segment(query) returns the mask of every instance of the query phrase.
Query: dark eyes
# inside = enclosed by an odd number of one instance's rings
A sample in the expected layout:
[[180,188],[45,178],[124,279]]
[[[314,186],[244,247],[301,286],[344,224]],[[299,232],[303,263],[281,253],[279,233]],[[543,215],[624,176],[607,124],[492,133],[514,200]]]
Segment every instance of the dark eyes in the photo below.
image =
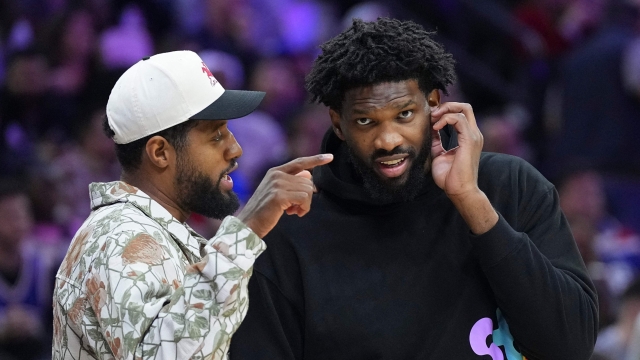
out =
[[224,137],[220,130],[218,130],[215,135],[212,139],[212,140],[218,142],[216,141],[221,141]]
[[[404,110],[398,114],[398,118],[402,119],[406,119],[411,117],[414,113],[413,110]],[[360,118],[355,120],[357,124],[363,126],[371,124],[374,121],[368,118]]]
[[357,119],[356,122],[359,125],[367,125],[371,123],[372,121],[371,119],[365,118],[359,118],[361,119]]
[[405,119],[409,117],[413,114],[413,111],[411,110],[404,110],[406,111],[402,111],[399,115],[399,117]]

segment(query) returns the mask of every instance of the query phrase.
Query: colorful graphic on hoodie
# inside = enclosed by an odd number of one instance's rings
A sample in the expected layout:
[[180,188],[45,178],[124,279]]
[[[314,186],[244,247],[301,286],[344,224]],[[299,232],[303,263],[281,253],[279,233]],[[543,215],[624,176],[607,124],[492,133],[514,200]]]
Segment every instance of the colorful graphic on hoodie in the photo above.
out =
[[[491,318],[486,317],[479,320],[475,323],[470,332],[469,339],[470,345],[473,351],[478,355],[489,355],[494,360],[505,360],[505,355],[507,360],[527,360],[513,347],[513,338],[511,334],[507,322],[498,308],[496,312],[496,317],[498,321],[498,329],[494,329],[493,322]],[[492,335],[493,342],[487,347],[487,336]]]

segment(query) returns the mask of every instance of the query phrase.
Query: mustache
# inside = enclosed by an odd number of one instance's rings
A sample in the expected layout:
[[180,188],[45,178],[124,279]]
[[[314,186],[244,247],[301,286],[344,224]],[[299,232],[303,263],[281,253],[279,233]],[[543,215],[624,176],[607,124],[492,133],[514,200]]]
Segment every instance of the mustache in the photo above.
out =
[[219,177],[220,180],[225,176],[229,173],[228,172],[232,170],[237,164],[237,158],[234,158],[230,160],[230,165],[222,171]]
[[390,156],[398,154],[409,154],[409,157],[415,157],[416,153],[415,149],[414,149],[410,147],[405,147],[399,146],[389,151],[388,151],[384,149],[378,149],[373,152],[371,156],[371,160],[374,162],[379,158],[386,156]]

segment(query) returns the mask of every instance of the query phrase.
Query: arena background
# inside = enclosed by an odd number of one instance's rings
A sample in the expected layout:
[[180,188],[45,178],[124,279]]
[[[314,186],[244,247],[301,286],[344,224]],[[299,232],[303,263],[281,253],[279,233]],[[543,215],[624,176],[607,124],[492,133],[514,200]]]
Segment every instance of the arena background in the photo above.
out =
[[[309,103],[304,88],[304,77],[319,52],[318,45],[349,26],[353,17],[373,20],[380,16],[410,19],[430,29],[457,61],[458,82],[448,90],[447,100],[472,103],[485,138],[485,150],[511,154],[528,160],[554,183],[584,259],[599,289],[603,332],[597,349],[615,360],[614,350],[624,348],[624,341],[615,330],[633,323],[640,309],[640,235],[640,1],[613,0],[444,0],[359,2],[351,0],[149,0],[145,1],[107,0],[0,0],[0,359],[50,359],[52,278],[75,232],[90,212],[88,183],[119,179],[119,170],[112,142],[102,134],[101,123],[110,89],[124,70],[145,56],[160,52],[187,49],[197,51],[225,88],[259,90],[268,92],[258,112],[229,124],[245,152],[233,179],[240,198],[246,201],[268,167],[296,157],[318,153],[321,138],[330,125],[327,108]],[[204,236],[215,234],[218,222],[195,215],[189,221]]]

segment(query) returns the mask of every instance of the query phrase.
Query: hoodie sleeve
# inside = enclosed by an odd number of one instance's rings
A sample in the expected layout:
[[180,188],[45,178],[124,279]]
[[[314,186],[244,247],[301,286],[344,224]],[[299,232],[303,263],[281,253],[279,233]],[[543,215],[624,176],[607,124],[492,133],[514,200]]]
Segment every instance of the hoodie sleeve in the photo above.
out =
[[558,195],[554,187],[550,184],[530,166],[525,166],[529,171],[529,180],[519,182],[517,217],[508,212],[509,208],[493,203],[500,216],[498,223],[488,232],[479,236],[471,236],[473,250],[493,291],[499,307],[507,320],[516,345],[528,359],[576,359],[589,359],[595,343],[598,326],[598,313],[596,292],[579,253],[567,222],[559,206]]

